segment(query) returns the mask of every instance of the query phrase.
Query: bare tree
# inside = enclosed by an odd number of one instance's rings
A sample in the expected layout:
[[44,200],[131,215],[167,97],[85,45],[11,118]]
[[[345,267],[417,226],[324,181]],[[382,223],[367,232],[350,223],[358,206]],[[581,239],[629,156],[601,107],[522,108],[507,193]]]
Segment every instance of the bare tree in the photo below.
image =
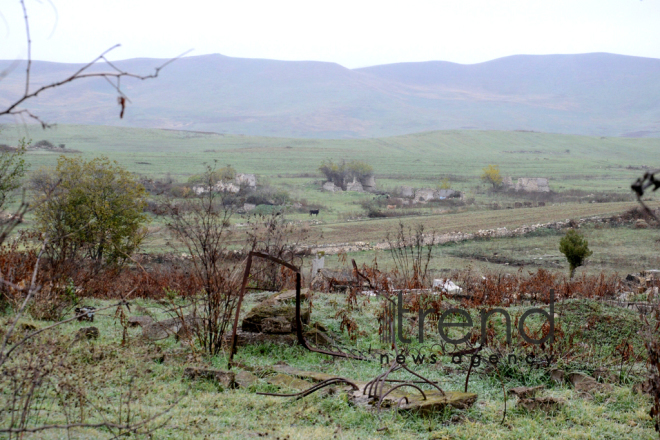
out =
[[229,327],[233,311],[238,297],[237,293],[240,282],[240,273],[229,259],[233,254],[229,249],[232,232],[230,228],[230,219],[234,212],[233,207],[224,203],[227,193],[215,191],[215,170],[209,166],[205,175],[204,184],[199,195],[177,206],[170,205],[170,221],[167,226],[188,251],[192,259],[193,272],[200,282],[204,297],[204,301],[199,322],[201,327],[193,330],[202,345],[210,355],[217,355],[222,347],[223,337]]
[[[4,108],[0,108],[0,116],[27,116],[39,122],[43,128],[48,128],[49,124],[33,113],[25,106],[27,102],[46,90],[53,89],[84,78],[100,78],[106,80],[117,93],[117,101],[120,106],[119,118],[123,118],[126,105],[130,101],[121,88],[121,78],[131,78],[139,80],[145,80],[158,77],[161,70],[169,64],[191,51],[189,51],[167,61],[156,68],[152,74],[146,75],[139,75],[135,73],[124,71],[107,59],[107,54],[121,45],[119,43],[106,50],[72,74],[54,82],[32,89],[31,84],[32,54],[32,44],[28,11],[24,0],[19,0],[22,7],[25,27],[27,48],[27,60],[25,74],[25,85],[22,95]],[[102,62],[108,67],[108,72],[90,72],[92,66]],[[0,72],[0,81],[16,66],[12,65],[4,71]]]

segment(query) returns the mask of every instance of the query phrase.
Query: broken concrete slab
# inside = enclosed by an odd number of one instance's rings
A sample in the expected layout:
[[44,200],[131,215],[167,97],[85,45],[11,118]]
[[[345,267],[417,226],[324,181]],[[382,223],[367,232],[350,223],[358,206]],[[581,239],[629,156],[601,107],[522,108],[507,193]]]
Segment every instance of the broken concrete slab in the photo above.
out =
[[[295,301],[296,297],[296,289],[286,290],[273,295],[271,299],[278,302],[289,301]],[[310,288],[301,289],[301,301],[305,301],[309,293]]]
[[[237,346],[255,345],[269,343],[292,346],[297,344],[297,338],[294,333],[280,334],[271,334],[255,332],[245,332],[239,329],[237,332]],[[231,344],[231,332],[223,338],[225,344]]]
[[545,397],[533,398],[519,399],[517,405],[529,411],[541,410],[546,412],[550,412],[558,410],[564,403],[563,401],[552,397],[547,396]]
[[272,370],[280,373],[287,374],[293,376],[313,382],[321,382],[338,376],[329,375],[325,373],[310,371],[299,370],[293,367],[286,365],[272,365]]
[[586,392],[611,390],[612,388],[610,385],[598,383],[594,378],[585,374],[581,373],[571,373],[568,377],[568,379],[577,391]]
[[218,382],[227,388],[234,388],[236,383],[236,376],[234,372],[230,372],[219,370],[191,367],[184,368],[184,377],[193,380],[202,379],[213,380]]
[[551,369],[550,372],[550,376],[553,381],[560,384],[564,382],[565,373],[564,370],[558,369]]
[[299,379],[286,374],[279,373],[274,376],[269,377],[265,380],[270,384],[280,386],[280,387],[293,388],[301,391],[306,390],[312,386],[313,384],[304,380]]
[[197,318],[192,315],[185,315],[183,318],[177,317],[161,321],[151,323],[142,327],[143,331],[142,336],[152,341],[164,339],[171,335],[175,335],[184,325],[190,328],[201,323],[201,318]]
[[240,370],[235,373],[235,383],[241,388],[247,388],[255,384],[259,381],[259,378],[255,375],[248,371]]
[[508,390],[509,394],[513,394],[519,398],[526,398],[534,396],[539,390],[544,389],[544,385],[532,387],[518,387]]
[[292,332],[292,327],[291,323],[286,318],[282,316],[278,316],[264,319],[261,324],[261,329],[263,333],[272,334],[284,334]]
[[306,341],[316,346],[333,346],[334,342],[330,336],[326,333],[316,328],[312,328],[304,331],[304,336]]

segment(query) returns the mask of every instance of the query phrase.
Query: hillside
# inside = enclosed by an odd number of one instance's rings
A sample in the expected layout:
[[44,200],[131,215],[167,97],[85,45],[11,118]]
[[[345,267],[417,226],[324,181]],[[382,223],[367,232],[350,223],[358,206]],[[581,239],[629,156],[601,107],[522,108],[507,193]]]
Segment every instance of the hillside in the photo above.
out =
[[[514,56],[472,65],[463,65],[447,62],[403,63],[350,70],[335,63],[231,58],[219,54],[183,58],[168,66],[157,80],[123,82],[123,88],[131,100],[124,119],[117,118],[119,111],[112,88],[103,80],[84,80],[56,91],[45,93],[29,107],[49,122],[178,129],[284,137],[346,138],[386,136],[441,129],[522,130],[602,136],[660,136],[660,90],[656,85],[660,77],[660,60],[608,54]],[[81,65],[33,62],[34,86],[58,79],[78,69]],[[23,66],[19,64],[0,83],[0,106],[23,91]],[[115,63],[126,70],[147,75],[164,60],[133,59]],[[11,61],[0,61],[0,72],[10,66]]]

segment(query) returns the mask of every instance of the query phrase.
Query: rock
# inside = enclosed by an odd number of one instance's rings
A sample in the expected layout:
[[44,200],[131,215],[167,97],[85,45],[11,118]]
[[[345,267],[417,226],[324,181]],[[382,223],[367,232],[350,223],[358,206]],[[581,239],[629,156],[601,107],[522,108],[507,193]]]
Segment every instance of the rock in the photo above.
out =
[[235,382],[238,387],[243,388],[247,388],[254,384],[258,382],[258,377],[248,371],[241,370],[241,371],[236,372],[235,377]]
[[[262,324],[265,319],[281,317],[285,318],[291,324],[291,331],[296,331],[295,314],[295,304],[291,304],[277,297],[286,298],[287,296],[283,296],[279,293],[254,306],[248,313],[243,320],[241,328],[244,332],[258,332],[262,331]],[[309,312],[308,308],[304,308],[301,312],[301,319],[304,324],[309,323]]]
[[637,229],[645,229],[649,228],[649,226],[647,222],[643,219],[637,219],[634,224],[634,227]]
[[592,377],[586,375],[582,373],[571,373],[568,377],[568,379],[572,384],[576,390],[584,392],[589,392],[608,389],[612,388],[608,385],[600,384]]
[[326,333],[316,328],[312,328],[304,332],[304,336],[307,341],[312,344],[316,346],[333,346],[334,342]]
[[177,334],[185,322],[186,326],[191,327],[195,325],[201,325],[201,318],[196,318],[191,315],[187,315],[182,318],[177,317],[152,323],[142,327],[143,331],[142,336],[152,341],[164,339],[171,335]]
[[[289,301],[295,301],[296,295],[296,289],[288,290],[279,293],[273,296],[273,300],[278,302]],[[301,301],[305,301],[309,293],[309,288],[305,288],[301,290]]]
[[551,369],[550,372],[550,378],[557,383],[563,383],[564,381],[565,374],[564,370],[558,369]]
[[149,316],[143,315],[141,316],[130,316],[127,321],[130,327],[134,327],[138,326],[143,327],[147,325],[152,324],[154,320]]
[[[271,343],[282,345],[292,346],[297,344],[297,337],[294,333],[280,334],[269,334],[257,332],[244,332],[239,329],[237,332],[237,347],[252,345],[257,345]],[[228,347],[231,343],[231,339],[232,335],[230,330],[223,338],[223,344]]]
[[546,412],[554,411],[564,404],[564,402],[555,398],[545,396],[547,397],[519,399],[517,405],[528,410],[526,411],[531,411],[542,410]]
[[96,327],[92,326],[90,327],[84,327],[79,329],[76,333],[76,340],[81,340],[85,339],[89,340],[94,339],[98,339],[99,335],[99,329]]
[[227,388],[235,388],[235,373],[219,370],[190,367],[184,369],[184,377],[193,380],[204,379],[209,380],[213,380],[218,382]]
[[520,398],[526,398],[534,396],[536,392],[544,388],[544,385],[533,387],[518,387],[510,389],[508,392]]
[[302,391],[308,389],[313,385],[311,383],[300,379],[295,378],[289,375],[280,373],[274,376],[267,378],[266,380],[269,384],[276,385],[282,387],[289,388],[293,388]]
[[269,334],[283,334],[292,332],[292,323],[283,316],[273,317],[264,319],[261,323],[261,332]]

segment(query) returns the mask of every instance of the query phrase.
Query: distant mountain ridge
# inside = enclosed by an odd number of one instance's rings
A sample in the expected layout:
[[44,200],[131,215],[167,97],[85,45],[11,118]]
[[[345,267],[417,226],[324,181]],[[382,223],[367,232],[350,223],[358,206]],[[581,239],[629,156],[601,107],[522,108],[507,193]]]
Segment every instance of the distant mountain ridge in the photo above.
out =
[[[44,94],[29,104],[29,108],[49,122],[162,128],[269,136],[335,138],[377,137],[443,129],[525,130],[573,134],[608,136],[660,137],[660,60],[602,53],[573,55],[517,55],[471,65],[439,61],[393,64],[354,69],[347,69],[335,63],[234,58],[216,54],[182,58],[166,67],[158,79],[146,81],[124,81],[122,87],[130,99],[124,118],[120,119],[113,89],[103,80],[84,80]],[[70,74],[82,65],[34,61],[32,75],[34,87]],[[0,82],[0,105],[4,105],[23,91],[23,62]],[[146,74],[165,60],[131,59],[114,63],[128,71]],[[0,72],[12,65],[12,61],[0,61]]]

